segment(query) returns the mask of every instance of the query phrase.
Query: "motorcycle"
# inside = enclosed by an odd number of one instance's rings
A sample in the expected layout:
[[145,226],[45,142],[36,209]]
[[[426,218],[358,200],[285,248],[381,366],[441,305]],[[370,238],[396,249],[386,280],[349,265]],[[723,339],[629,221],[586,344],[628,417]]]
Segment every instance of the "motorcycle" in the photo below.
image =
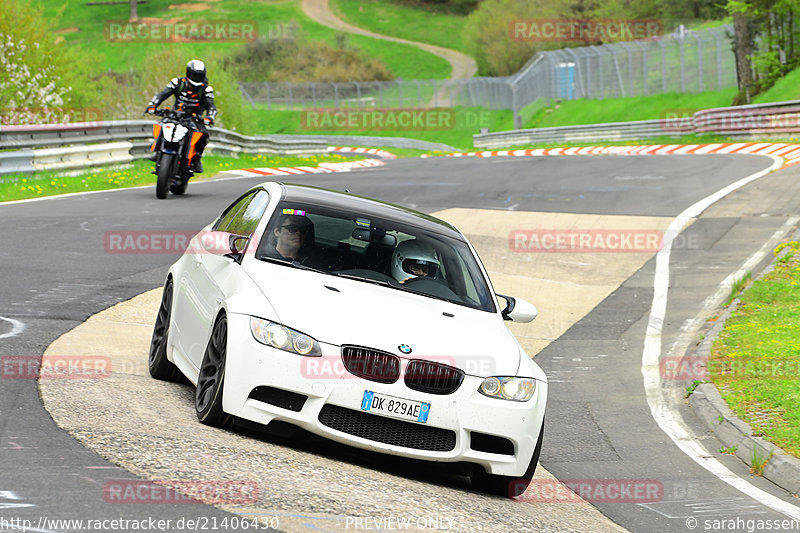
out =
[[185,192],[189,180],[194,174],[191,168],[192,159],[195,155],[195,146],[203,134],[196,129],[194,122],[194,114],[166,108],[155,110],[154,114],[163,117],[161,122],[153,125],[154,144],[150,147],[155,153],[155,169],[152,173],[157,176],[156,195],[158,199],[166,199],[168,190],[177,195],[181,195]]

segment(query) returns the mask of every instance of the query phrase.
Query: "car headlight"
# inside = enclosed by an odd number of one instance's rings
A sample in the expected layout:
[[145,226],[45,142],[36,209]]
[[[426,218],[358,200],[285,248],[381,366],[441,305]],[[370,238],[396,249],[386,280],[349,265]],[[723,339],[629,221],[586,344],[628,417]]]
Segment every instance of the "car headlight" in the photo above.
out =
[[522,402],[527,401],[532,397],[536,390],[536,380],[532,378],[512,377],[489,377],[484,380],[479,389],[479,392],[489,397]]
[[311,337],[280,324],[263,319],[250,316],[250,326],[251,332],[256,341],[275,348],[305,356],[322,356],[319,344]]

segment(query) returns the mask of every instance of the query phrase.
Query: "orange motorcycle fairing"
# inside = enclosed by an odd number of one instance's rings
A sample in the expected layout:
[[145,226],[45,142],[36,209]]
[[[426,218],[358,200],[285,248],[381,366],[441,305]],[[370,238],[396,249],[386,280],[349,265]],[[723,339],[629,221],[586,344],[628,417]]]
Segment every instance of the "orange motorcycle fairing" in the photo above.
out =
[[199,141],[203,134],[202,132],[193,132],[190,141],[190,147],[189,151],[188,158],[189,163],[191,163],[193,158],[196,153],[196,143]]
[[150,148],[150,151],[154,151],[161,129],[161,125],[158,123],[154,123],[153,126],[153,134],[154,140]]

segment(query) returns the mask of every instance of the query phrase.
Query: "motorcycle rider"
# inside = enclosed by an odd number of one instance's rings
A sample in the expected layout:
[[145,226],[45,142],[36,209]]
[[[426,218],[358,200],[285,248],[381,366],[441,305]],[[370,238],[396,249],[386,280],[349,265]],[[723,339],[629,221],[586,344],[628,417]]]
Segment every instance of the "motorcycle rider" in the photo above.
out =
[[[171,79],[164,90],[154,96],[148,105],[146,113],[153,114],[159,105],[172,95],[176,97],[175,109],[193,114],[193,121],[197,129],[202,135],[195,147],[196,153],[191,163],[194,173],[202,173],[203,169],[201,160],[208,138],[207,125],[213,125],[216,116],[218,111],[214,104],[214,95],[213,88],[209,85],[205,65],[202,60],[194,59],[187,63],[185,77]],[[199,120],[205,110],[206,116]],[[155,157],[155,150],[152,156]]]

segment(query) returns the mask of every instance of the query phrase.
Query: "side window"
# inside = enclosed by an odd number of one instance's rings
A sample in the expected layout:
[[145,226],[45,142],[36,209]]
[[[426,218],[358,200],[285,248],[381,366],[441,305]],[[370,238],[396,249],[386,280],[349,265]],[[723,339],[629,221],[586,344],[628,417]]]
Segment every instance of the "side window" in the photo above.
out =
[[267,206],[269,197],[265,190],[258,190],[243,197],[238,200],[225,211],[213,229],[218,231],[247,236],[252,234],[261,218]]
[[219,220],[212,229],[215,231],[228,231],[231,222],[240,210],[251,202],[254,196],[255,192],[253,192],[242,197],[227,208],[223,213]]
[[252,196],[252,200],[246,205],[243,206],[231,221],[226,231],[237,235],[250,236],[254,232],[264,213],[268,204],[269,198],[268,194],[263,190],[259,190]]

